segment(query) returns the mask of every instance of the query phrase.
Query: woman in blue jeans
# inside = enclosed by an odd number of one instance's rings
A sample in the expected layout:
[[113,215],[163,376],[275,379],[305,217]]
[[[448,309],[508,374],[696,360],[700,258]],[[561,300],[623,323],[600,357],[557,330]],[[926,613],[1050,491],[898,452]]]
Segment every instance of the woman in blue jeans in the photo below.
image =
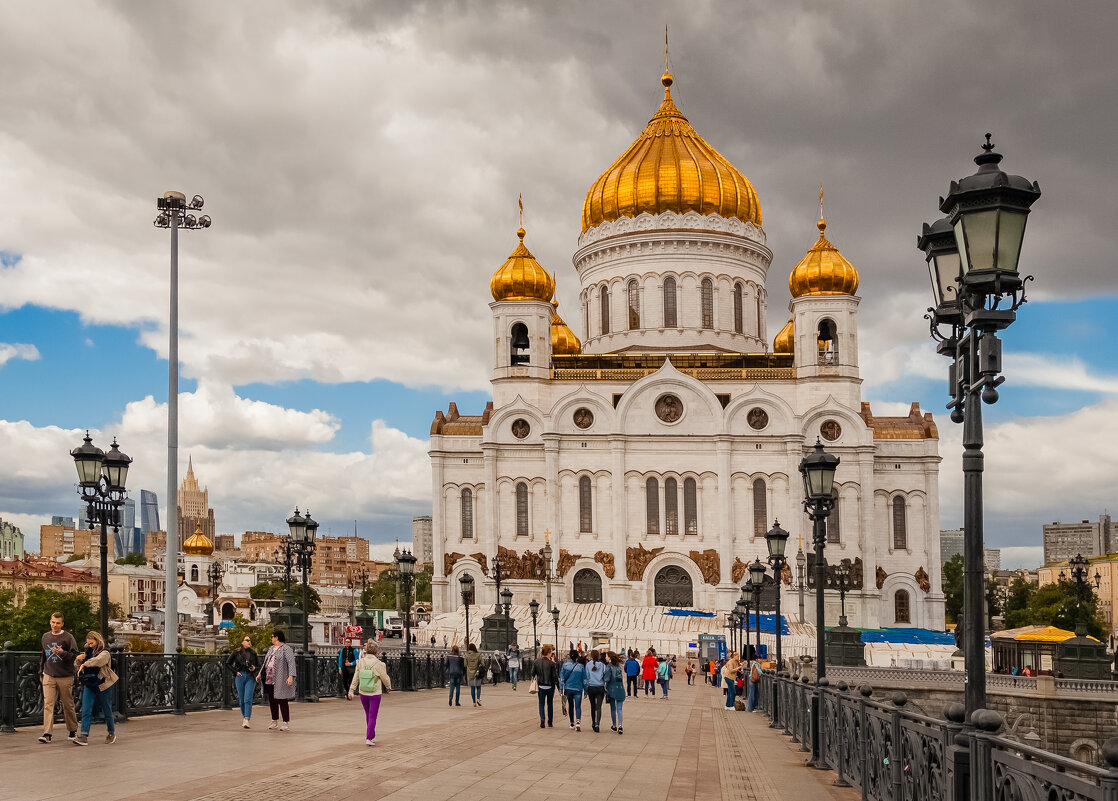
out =
[[546,644],[542,647],[540,657],[535,660],[533,664],[534,675],[537,682],[537,687],[540,723],[540,728],[545,728],[545,711],[546,713],[546,727],[552,727],[553,719],[555,686],[558,680],[558,668],[551,656],[553,649],[552,644]]
[[586,657],[572,650],[569,661],[565,662],[560,675],[560,682],[567,700],[567,704],[570,728],[581,731],[581,702],[586,686]]
[[459,646],[453,645],[447,659],[447,675],[449,690],[448,706],[452,705],[460,706],[460,695],[462,682],[465,676],[466,670],[465,662],[460,653]]
[[740,668],[740,664],[738,656],[736,652],[731,652],[722,670],[722,675],[723,681],[726,687],[726,709],[734,709],[734,705],[736,694],[736,686],[737,674]]
[[99,631],[92,631],[87,634],[85,643],[86,647],[85,653],[76,658],[75,664],[79,666],[78,681],[83,686],[80,735],[72,741],[79,746],[87,746],[94,710],[100,708],[107,727],[106,743],[110,744],[116,742],[115,721],[112,702],[112,687],[117,678],[110,665],[110,654]]
[[231,653],[226,663],[235,676],[235,685],[239,708],[242,715],[242,727],[249,729],[256,681],[255,677],[260,668],[260,658],[253,649],[250,637],[246,635],[242,641],[242,648]]

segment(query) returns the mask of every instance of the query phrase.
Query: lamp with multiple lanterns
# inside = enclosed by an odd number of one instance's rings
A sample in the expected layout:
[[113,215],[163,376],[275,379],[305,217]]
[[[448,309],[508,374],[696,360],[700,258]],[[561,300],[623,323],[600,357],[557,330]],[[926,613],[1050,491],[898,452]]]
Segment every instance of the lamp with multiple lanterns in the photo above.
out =
[[459,579],[460,588],[465,615],[465,643],[467,650],[470,643],[469,610],[469,606],[473,600],[473,596],[475,583],[473,577],[467,573],[463,573]]
[[303,516],[297,506],[293,515],[286,520],[290,533],[289,547],[291,555],[290,560],[302,572],[303,652],[310,653],[309,602],[308,580],[312,565],[312,557],[316,547],[316,537],[319,524],[311,518],[309,511]]
[[416,689],[414,679],[414,656],[411,650],[411,623],[412,591],[415,581],[415,571],[417,559],[410,551],[405,550],[398,556],[398,575],[403,595],[405,634],[405,645],[402,664],[403,689],[412,691]]

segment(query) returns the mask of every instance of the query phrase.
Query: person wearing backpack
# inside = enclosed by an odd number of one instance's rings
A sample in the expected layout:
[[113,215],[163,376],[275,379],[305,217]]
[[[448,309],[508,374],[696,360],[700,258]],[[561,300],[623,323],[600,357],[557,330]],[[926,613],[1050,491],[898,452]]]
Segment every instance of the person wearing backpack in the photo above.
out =
[[755,659],[750,666],[747,701],[747,711],[752,712],[757,708],[760,684],[763,673],[759,660]]
[[582,697],[585,691],[586,675],[586,657],[571,651],[570,660],[564,663],[560,676],[560,682],[567,700],[568,718],[571,729],[581,732],[581,705]]
[[391,692],[391,682],[384,663],[378,658],[379,647],[376,641],[369,639],[365,643],[363,656],[354,665],[354,675],[349,688],[347,698],[352,699],[355,691],[359,692],[366,717],[366,746],[375,746],[376,724],[382,693]]
[[672,674],[671,664],[670,661],[663,657],[659,657],[659,662],[656,671],[656,681],[660,686],[662,690],[662,699],[666,700],[668,696],[669,685]]
[[606,654],[607,668],[605,683],[606,696],[611,710],[611,730],[616,731],[619,735],[623,735],[622,723],[623,719],[622,712],[627,693],[626,683],[623,679],[623,671],[620,656],[616,653],[611,651]]

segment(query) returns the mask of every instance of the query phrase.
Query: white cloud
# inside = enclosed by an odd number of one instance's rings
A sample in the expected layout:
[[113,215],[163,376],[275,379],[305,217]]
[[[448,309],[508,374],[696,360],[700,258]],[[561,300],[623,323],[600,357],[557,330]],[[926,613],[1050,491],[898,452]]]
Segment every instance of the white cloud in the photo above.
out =
[[1086,364],[1078,356],[1008,352],[1004,358],[1006,374],[1013,374],[1013,382],[1025,385],[1056,388],[1066,391],[1086,391],[1114,395],[1118,394],[1118,376],[1101,374],[1094,368]]
[[1011,570],[1022,568],[1030,569],[1035,568],[1043,562],[1043,546],[1011,546],[1001,548],[1001,563],[1002,569]]
[[4,343],[0,342],[0,367],[13,359],[18,359],[30,361],[35,361],[40,359],[40,353],[35,345],[30,344],[10,343]]

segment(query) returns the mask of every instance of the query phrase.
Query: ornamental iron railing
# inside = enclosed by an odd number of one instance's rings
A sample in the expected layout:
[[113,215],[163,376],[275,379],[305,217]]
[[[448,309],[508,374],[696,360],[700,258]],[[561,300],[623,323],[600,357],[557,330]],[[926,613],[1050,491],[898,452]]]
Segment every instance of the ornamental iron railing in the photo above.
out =
[[[893,691],[887,701],[873,700],[873,690],[867,683],[855,688],[840,680],[833,684],[825,677],[818,685],[783,674],[763,676],[760,697],[761,709],[805,751],[818,735],[821,768],[835,771],[837,784],[857,787],[865,801],[1112,801],[1118,801],[1118,737],[1106,741],[1099,750],[1106,767],[1092,766],[997,735],[1004,721],[992,710],[977,710],[972,716],[973,726],[964,726],[964,709],[960,703],[948,703],[941,720],[906,710],[907,695]],[[813,700],[818,702],[819,732],[815,731],[812,710]]]

